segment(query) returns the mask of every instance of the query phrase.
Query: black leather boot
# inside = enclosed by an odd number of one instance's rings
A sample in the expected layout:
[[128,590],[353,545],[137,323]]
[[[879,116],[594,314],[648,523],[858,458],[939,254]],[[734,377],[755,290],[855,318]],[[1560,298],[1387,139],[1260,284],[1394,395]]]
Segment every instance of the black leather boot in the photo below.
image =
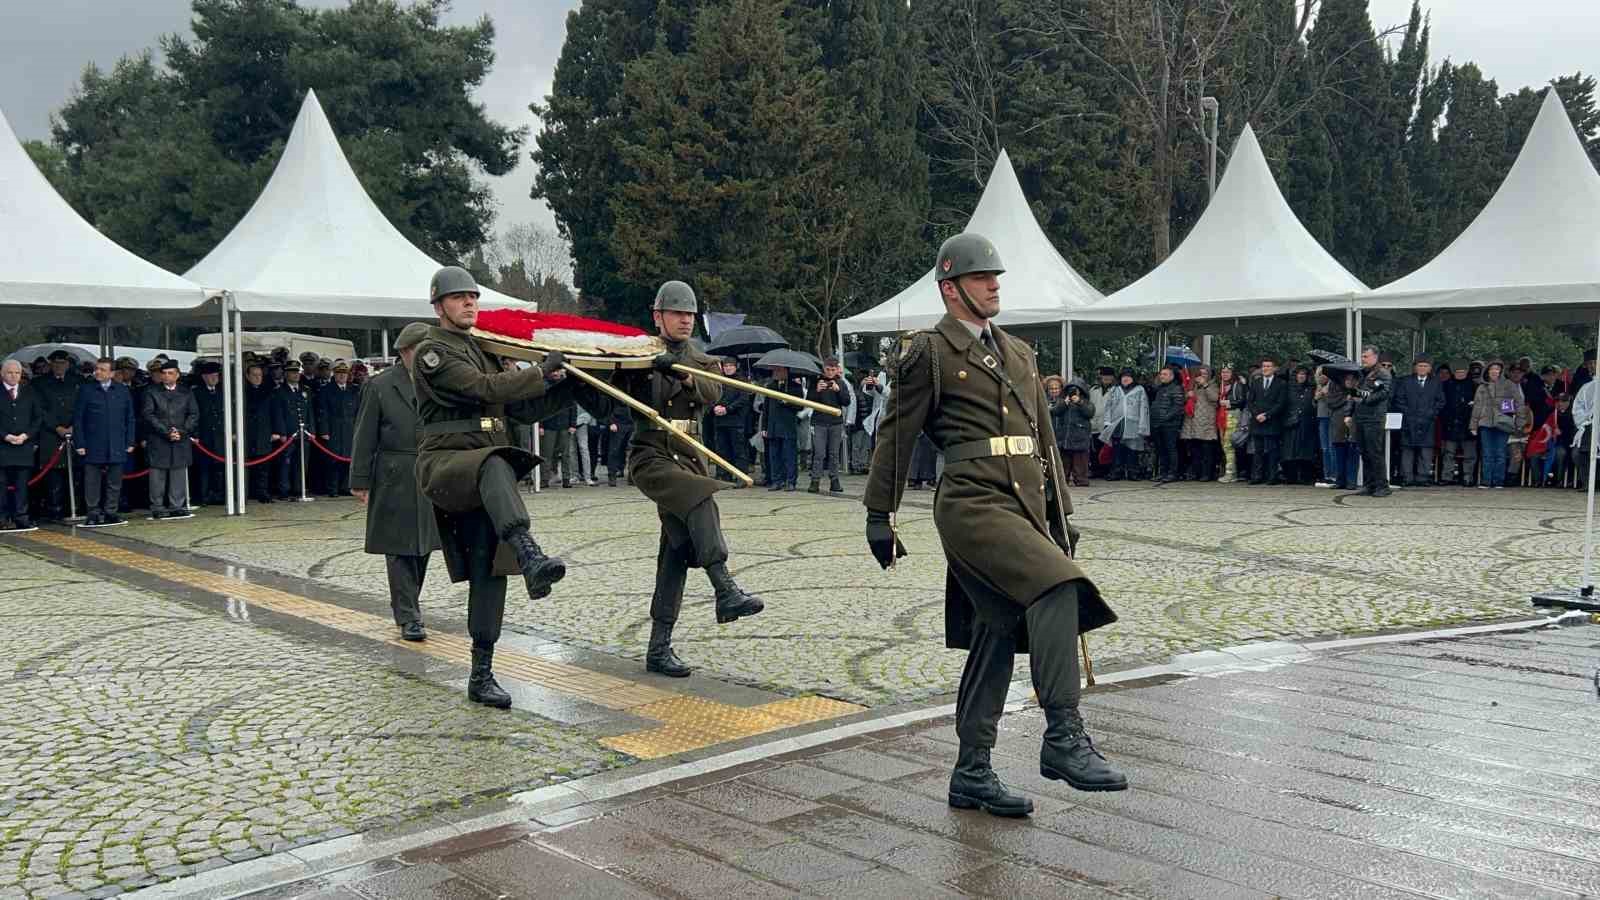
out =
[[518,528],[511,531],[505,538],[515,551],[518,564],[522,572],[530,599],[535,600],[542,599],[550,594],[552,585],[560,581],[566,573],[565,564],[561,559],[547,556],[542,550],[526,528]]
[[472,652],[472,667],[468,685],[468,697],[470,701],[495,708],[505,709],[513,705],[510,695],[499,686],[492,673],[493,649],[473,647]]
[[836,476],[830,479],[830,484],[829,491],[832,493],[844,493],[844,488],[839,478]]
[[957,764],[951,775],[948,802],[951,807],[962,809],[983,809],[992,815],[1004,817],[1022,817],[1030,815],[1034,809],[1032,801],[1025,796],[1011,792],[999,779],[991,766],[990,749],[963,744],[960,749]]
[[815,478],[810,480],[807,491],[810,493],[815,494],[820,493],[820,480]]
[[693,670],[677,656],[671,645],[672,626],[661,622],[653,622],[646,660],[647,671],[677,678],[688,677]]
[[723,562],[706,567],[706,572],[715,590],[716,606],[716,619],[719,624],[730,623],[742,617],[752,616],[764,610],[764,604],[757,596],[747,593],[736,584]]
[[1094,746],[1085,729],[1083,720],[1076,707],[1057,710],[1045,709],[1047,728],[1043,737],[1040,760],[1040,772],[1043,777],[1067,782],[1073,788],[1084,791],[1119,791],[1128,789],[1127,777],[1111,767],[1105,758]]

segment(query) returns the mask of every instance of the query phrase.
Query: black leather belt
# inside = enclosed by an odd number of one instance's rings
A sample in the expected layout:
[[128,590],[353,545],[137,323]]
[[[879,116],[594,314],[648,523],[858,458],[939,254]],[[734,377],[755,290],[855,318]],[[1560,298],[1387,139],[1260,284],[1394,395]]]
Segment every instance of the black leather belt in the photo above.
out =
[[502,433],[506,431],[505,419],[490,417],[483,418],[454,420],[425,424],[422,429],[425,436],[472,433]]
[[1000,436],[981,440],[965,442],[945,448],[944,453],[946,465],[950,464],[984,458],[1000,456],[1037,456],[1038,444],[1031,436]]

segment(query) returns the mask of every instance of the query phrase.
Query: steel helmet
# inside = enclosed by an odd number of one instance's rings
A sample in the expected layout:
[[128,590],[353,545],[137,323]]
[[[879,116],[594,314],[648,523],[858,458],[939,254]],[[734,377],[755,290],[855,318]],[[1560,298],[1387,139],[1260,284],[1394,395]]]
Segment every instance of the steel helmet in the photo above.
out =
[[457,266],[447,266],[440,269],[433,275],[430,285],[430,301],[437,304],[443,297],[453,293],[470,293],[476,296],[480,295],[480,290],[473,276],[464,268]]
[[652,311],[676,311],[698,313],[697,299],[692,288],[684,281],[672,280],[661,284],[652,307]]
[[997,250],[991,241],[978,233],[966,232],[949,237],[940,247],[935,275],[937,281],[942,281],[973,273],[988,273],[1000,274],[1006,271]]

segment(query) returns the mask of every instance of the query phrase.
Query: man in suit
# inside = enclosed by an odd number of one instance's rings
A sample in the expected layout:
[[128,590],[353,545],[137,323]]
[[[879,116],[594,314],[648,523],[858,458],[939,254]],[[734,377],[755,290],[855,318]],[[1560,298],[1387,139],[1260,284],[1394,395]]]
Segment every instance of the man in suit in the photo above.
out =
[[74,407],[72,425],[76,452],[84,464],[84,481],[88,527],[124,524],[117,512],[125,464],[135,448],[137,430],[132,395],[129,389],[113,379],[113,359],[101,358],[94,368],[94,381],[79,388]]
[[[271,442],[274,450],[281,441],[293,439],[303,430],[308,435],[315,431],[315,419],[313,399],[301,382],[301,367],[297,361],[291,360],[284,364],[284,383],[272,390],[271,417]],[[290,448],[279,456],[276,465],[277,477],[276,492],[278,499],[288,499],[299,494],[302,487],[302,453],[311,454],[310,448]]]
[[[709,430],[713,438],[711,449],[743,471],[749,469],[745,459],[747,447],[745,435],[748,417],[753,398],[751,393],[730,387],[723,387],[719,398],[712,406],[707,420],[710,424]],[[724,357],[720,362],[720,369],[723,375],[732,378],[737,377],[738,371],[737,361],[732,357]],[[730,474],[719,470],[714,474],[718,480],[743,485]]]
[[1424,486],[1433,484],[1433,461],[1435,445],[1435,424],[1445,405],[1445,394],[1441,381],[1432,375],[1430,358],[1423,354],[1414,361],[1413,376],[1395,379],[1392,408],[1401,414],[1401,459],[1399,483],[1403,485]]
[[[225,395],[220,386],[221,364],[212,360],[205,360],[198,365],[199,381],[193,391],[199,416],[195,436],[203,447],[219,455],[223,455],[225,435]],[[198,502],[207,505],[222,505],[225,500],[225,473],[223,465],[202,452],[196,458],[194,493]]]
[[[247,460],[264,457],[277,448],[279,442],[273,426],[274,389],[265,379],[265,368],[259,360],[251,359],[246,362],[244,393],[244,454]],[[249,498],[258,503],[273,503],[269,463],[259,463],[246,469]],[[281,455],[297,454],[297,449],[289,449]]]
[[[48,356],[48,372],[31,383],[44,414],[44,427],[40,434],[39,448],[41,465],[49,462],[72,436],[73,406],[83,379],[72,370],[72,356],[63,350],[55,350]],[[60,458],[44,477],[41,493],[41,512],[46,520],[57,520],[76,513],[66,509],[68,466],[78,466],[63,450]]]
[[[351,365],[340,359],[334,366],[332,383],[318,391],[315,397],[317,430],[321,442],[331,453],[346,457],[352,455],[355,421],[361,399],[361,389],[351,384]],[[324,486],[328,497],[350,496],[350,464],[328,456],[324,467],[325,479]]]
[[191,441],[199,422],[199,412],[195,397],[189,389],[179,384],[181,367],[175,360],[165,360],[159,371],[159,382],[146,389],[141,406],[141,418],[144,424],[151,518],[156,520],[186,518],[192,515],[188,510],[188,470],[193,461],[194,452]]
[[32,476],[39,433],[44,427],[44,413],[33,388],[21,384],[22,371],[21,362],[8,358],[0,367],[0,530],[30,530],[34,528],[28,509],[28,481]]
[[1247,411],[1250,418],[1250,440],[1252,447],[1253,463],[1251,485],[1281,484],[1279,472],[1283,422],[1289,403],[1289,392],[1287,380],[1276,376],[1275,360],[1262,359],[1259,377],[1251,382],[1247,395]]
[[428,332],[424,323],[411,323],[402,330],[394,345],[400,360],[373,377],[363,391],[354,431],[350,482],[353,495],[367,508],[365,552],[384,555],[393,616],[403,639],[416,642],[427,639],[418,602],[431,553],[441,547],[432,506],[419,490],[415,474],[418,434],[415,392],[412,377],[416,346]]

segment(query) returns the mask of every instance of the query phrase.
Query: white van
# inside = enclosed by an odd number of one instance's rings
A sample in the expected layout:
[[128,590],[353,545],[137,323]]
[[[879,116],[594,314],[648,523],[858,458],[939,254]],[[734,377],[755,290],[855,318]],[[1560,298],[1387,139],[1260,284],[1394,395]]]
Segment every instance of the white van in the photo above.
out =
[[[354,344],[349,340],[288,332],[243,332],[242,337],[243,350],[262,356],[270,355],[276,348],[287,347],[290,358],[297,358],[306,351],[315,352],[320,358],[343,359],[350,360],[355,358]],[[205,333],[198,336],[196,352],[199,356],[216,358],[221,356],[220,333]]]

